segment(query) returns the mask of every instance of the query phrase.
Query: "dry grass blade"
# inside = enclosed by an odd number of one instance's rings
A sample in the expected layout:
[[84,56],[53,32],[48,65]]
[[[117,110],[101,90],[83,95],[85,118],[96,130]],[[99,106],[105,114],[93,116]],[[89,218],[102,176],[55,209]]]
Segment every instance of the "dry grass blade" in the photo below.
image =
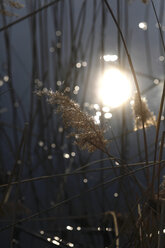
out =
[[116,213],[114,211],[110,211],[111,216],[112,215],[114,223],[115,230],[116,240],[116,248],[119,248],[119,237],[118,239],[119,235],[119,232],[117,220]]
[[154,0],[151,0],[151,2],[153,9],[157,22],[159,30],[161,40],[164,52],[165,52],[165,42],[164,41],[163,34],[160,22],[159,23],[159,19],[156,11],[155,5],[153,1]]
[[[142,248],[142,240],[143,242],[142,235],[142,230],[143,222],[141,221],[139,221],[139,234],[141,246]],[[138,210],[139,220],[143,219],[142,218],[142,215],[141,208],[140,204],[138,204]]]
[[163,109],[165,97],[165,81],[164,79],[164,83],[162,95],[160,105],[159,112],[157,120],[156,131],[155,144],[155,148],[154,159],[156,162],[157,152],[158,140],[160,127],[161,117]]
[[98,149],[104,152],[106,152],[106,147],[107,141],[104,137],[104,130],[100,129],[98,125],[96,125],[92,117],[91,117],[86,113],[82,111],[81,110],[78,104],[76,103],[67,96],[62,93],[58,92],[54,92],[50,90],[44,91],[37,91],[37,95],[42,96],[44,95],[48,97],[48,102],[52,105],[58,105],[57,110],[58,113],[59,111],[62,115],[63,121],[64,121],[64,125],[66,128],[71,127],[74,131],[68,136],[74,136],[75,138],[75,143],[82,149],[86,149],[90,152],[92,152]]

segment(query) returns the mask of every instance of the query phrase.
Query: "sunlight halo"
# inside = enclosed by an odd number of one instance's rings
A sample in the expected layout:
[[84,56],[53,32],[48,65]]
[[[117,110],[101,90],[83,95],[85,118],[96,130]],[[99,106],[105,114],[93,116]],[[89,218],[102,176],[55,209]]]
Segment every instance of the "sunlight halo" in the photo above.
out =
[[107,70],[100,76],[99,83],[99,97],[103,105],[108,106],[112,108],[114,108],[118,107],[127,101],[131,96],[132,88],[131,89],[131,84],[129,80],[125,74],[120,70],[116,68],[111,68]]

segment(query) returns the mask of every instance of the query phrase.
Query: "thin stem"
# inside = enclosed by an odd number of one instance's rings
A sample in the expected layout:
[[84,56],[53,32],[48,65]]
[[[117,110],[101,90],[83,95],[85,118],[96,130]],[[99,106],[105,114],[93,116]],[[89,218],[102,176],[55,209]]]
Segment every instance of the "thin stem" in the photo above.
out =
[[165,52],[165,43],[163,37],[163,35],[161,27],[158,16],[156,10],[153,0],[151,0],[152,5],[154,12],[158,25],[161,39],[164,52]]

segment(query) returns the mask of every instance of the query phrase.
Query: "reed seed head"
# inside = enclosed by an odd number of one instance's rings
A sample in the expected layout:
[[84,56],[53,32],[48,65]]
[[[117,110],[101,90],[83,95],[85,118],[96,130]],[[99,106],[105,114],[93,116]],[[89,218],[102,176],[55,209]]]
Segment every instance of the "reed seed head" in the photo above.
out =
[[62,93],[58,92],[59,91],[54,92],[51,90],[39,90],[41,91],[37,91],[37,95],[40,96],[47,96],[48,98],[48,102],[52,105],[57,105],[57,112],[61,112],[65,128],[70,127],[74,130],[68,135],[70,136],[74,136],[75,138],[75,143],[82,149],[86,149],[90,152],[92,152],[96,150],[96,149],[100,149],[101,151],[105,151],[106,149],[107,140],[104,137],[104,130],[100,129],[100,127],[99,126],[95,124],[94,119],[80,109],[80,106],[72,100],[67,96]]
[[143,128],[142,119],[144,123],[144,127],[146,128],[153,125],[156,125],[156,118],[154,114],[149,110],[146,98],[145,97],[141,98],[141,105],[139,99],[137,92],[136,94],[135,92],[134,100],[132,106],[134,117],[134,130],[136,131]]

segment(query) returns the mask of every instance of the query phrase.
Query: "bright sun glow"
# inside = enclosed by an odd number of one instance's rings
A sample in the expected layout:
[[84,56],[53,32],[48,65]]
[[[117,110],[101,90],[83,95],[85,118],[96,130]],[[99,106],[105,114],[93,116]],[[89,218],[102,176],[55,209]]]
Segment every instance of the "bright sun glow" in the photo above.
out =
[[103,104],[110,107],[114,108],[119,106],[121,105],[129,99],[131,95],[131,86],[130,82],[124,73],[122,73],[119,69],[113,68],[110,69],[104,72],[103,76],[100,77],[100,88],[99,93],[100,91],[100,97]]

